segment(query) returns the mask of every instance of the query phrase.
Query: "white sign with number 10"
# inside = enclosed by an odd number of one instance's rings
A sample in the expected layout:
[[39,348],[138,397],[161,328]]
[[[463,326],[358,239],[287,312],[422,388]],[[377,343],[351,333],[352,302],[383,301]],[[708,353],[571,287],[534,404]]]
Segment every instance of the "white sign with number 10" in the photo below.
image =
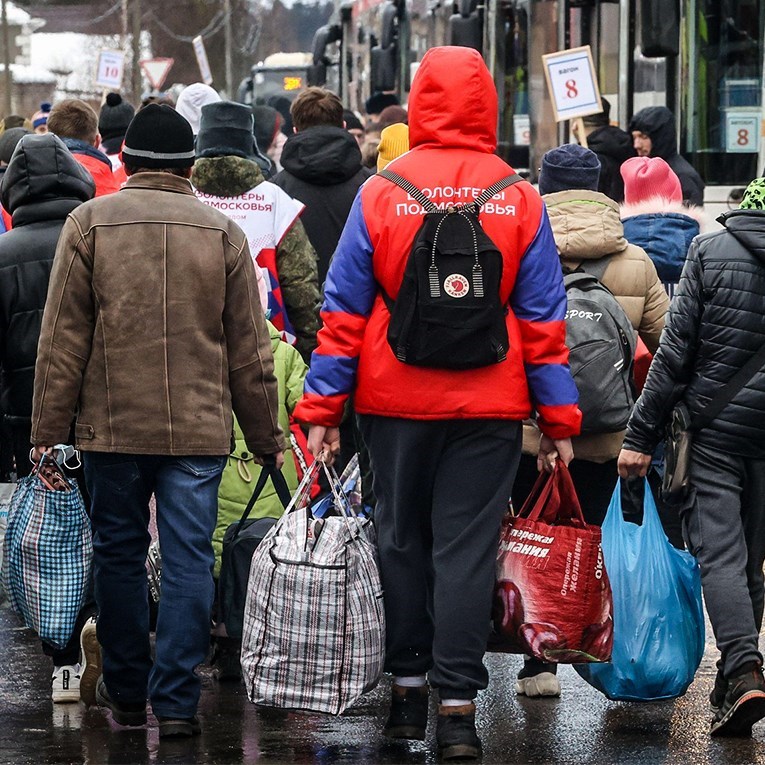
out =
[[124,65],[124,55],[122,52],[109,50],[102,50],[99,56],[96,79],[95,84],[101,87],[119,90],[122,84]]
[[570,120],[597,113],[603,110],[591,51],[589,45],[542,56],[544,71],[553,105],[556,121]]

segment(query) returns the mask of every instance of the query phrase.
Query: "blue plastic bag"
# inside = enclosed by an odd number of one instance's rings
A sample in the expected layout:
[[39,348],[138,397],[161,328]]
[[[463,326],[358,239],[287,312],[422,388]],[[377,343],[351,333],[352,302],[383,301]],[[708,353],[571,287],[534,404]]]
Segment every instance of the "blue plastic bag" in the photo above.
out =
[[688,552],[675,549],[664,535],[650,487],[645,481],[643,525],[639,526],[624,521],[621,503],[621,488],[618,481],[602,529],[602,549],[613,592],[614,612],[614,643],[611,663],[575,665],[576,671],[591,685],[613,700],[646,701],[669,699],[683,695],[692,681],[705,649],[705,631],[698,563]]
[[11,499],[5,536],[2,577],[11,608],[23,618],[26,625],[36,631],[41,639],[56,648],[64,648],[72,635],[78,613],[83,603],[91,568],[93,551],[90,523],[76,481],[70,479],[71,491],[56,491],[47,488],[38,476],[33,474],[20,480]]

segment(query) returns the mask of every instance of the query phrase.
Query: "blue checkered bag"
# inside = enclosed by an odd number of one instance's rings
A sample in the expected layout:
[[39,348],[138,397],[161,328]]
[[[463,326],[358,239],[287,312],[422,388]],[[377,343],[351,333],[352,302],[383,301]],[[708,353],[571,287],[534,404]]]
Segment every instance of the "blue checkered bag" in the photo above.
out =
[[20,479],[11,500],[4,542],[2,581],[11,606],[23,619],[26,625],[36,631],[42,640],[56,648],[64,648],[71,637],[79,610],[82,606],[91,568],[93,552],[90,522],[76,481],[69,479],[72,491],[57,491],[48,489],[36,474]]

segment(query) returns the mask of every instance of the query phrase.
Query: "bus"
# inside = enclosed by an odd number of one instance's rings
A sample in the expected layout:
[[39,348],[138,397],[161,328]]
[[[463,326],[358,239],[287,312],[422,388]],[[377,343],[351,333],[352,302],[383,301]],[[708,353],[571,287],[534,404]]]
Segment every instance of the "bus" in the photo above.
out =
[[705,203],[713,213],[736,206],[743,187],[765,167],[765,142],[762,138],[765,0],[430,0],[355,0],[340,7],[336,18],[314,46],[313,62],[334,73],[344,104],[358,110],[373,91],[395,92],[405,105],[412,77],[426,49],[438,45],[465,45],[480,50],[493,77],[500,104],[498,131],[500,155],[535,181],[543,152],[569,139],[569,124],[555,122],[542,67],[542,54],[589,44],[592,50],[601,92],[612,104],[611,119],[626,130],[632,114],[647,105],[667,105],[677,116],[679,149],[706,181]]
[[247,105],[272,103],[274,99],[285,98],[291,101],[308,86],[309,72],[313,58],[311,54],[306,52],[278,53],[271,55],[252,67],[249,77],[242,80],[238,90],[237,101]]

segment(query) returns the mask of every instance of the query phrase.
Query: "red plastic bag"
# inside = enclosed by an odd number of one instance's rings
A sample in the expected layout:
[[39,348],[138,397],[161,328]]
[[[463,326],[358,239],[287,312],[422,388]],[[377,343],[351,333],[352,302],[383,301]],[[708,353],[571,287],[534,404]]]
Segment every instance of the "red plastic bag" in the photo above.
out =
[[611,589],[601,549],[601,529],[585,523],[568,468],[558,459],[553,474],[542,473],[518,516],[508,513],[503,522],[497,565],[497,578],[493,610],[494,634],[490,642],[490,650],[530,654],[543,661],[559,663],[600,662],[610,660],[613,641],[613,606]]
[[633,368],[633,374],[636,391],[639,394],[643,390],[653,357],[642,339],[638,335]]

